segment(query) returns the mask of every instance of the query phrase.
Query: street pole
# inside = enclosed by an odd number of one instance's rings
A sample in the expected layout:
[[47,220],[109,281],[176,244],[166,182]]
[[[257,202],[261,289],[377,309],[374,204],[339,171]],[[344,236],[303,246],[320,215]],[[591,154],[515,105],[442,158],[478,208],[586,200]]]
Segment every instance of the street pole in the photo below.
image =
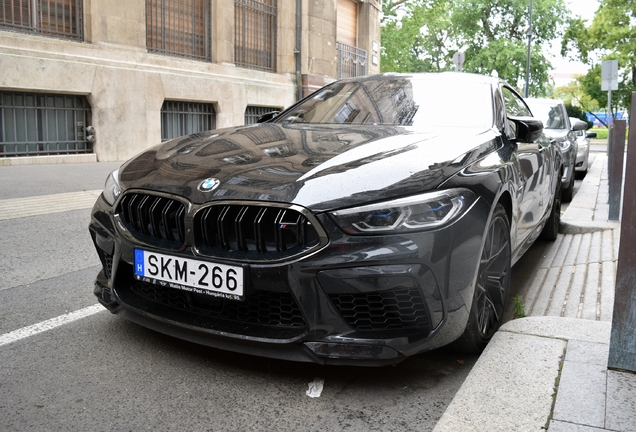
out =
[[613,121],[611,104],[612,90],[618,90],[618,60],[602,60],[601,71],[601,91],[608,91],[607,125],[608,129],[608,143],[607,154],[611,155],[612,137],[611,130]]
[[612,100],[612,92],[611,87],[608,91],[608,114],[607,116],[608,130],[610,129],[613,122],[612,110],[611,106]]
[[525,80],[524,97],[528,98],[529,90],[529,78],[530,66],[531,48],[532,26],[532,20],[533,0],[530,0],[529,11],[529,24],[527,32],[528,41],[527,56],[526,69]]
[[[612,120],[611,103],[612,91],[610,87],[608,90],[608,98],[607,119],[608,139],[607,150],[606,152],[609,158],[612,153]],[[611,172],[611,167],[610,165],[608,172]]]

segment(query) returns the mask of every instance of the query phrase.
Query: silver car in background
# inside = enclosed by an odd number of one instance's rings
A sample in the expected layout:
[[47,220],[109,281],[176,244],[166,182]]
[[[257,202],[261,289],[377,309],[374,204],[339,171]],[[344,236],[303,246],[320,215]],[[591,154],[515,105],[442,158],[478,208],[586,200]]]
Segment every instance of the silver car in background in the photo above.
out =
[[[578,179],[583,179],[587,173],[589,168],[590,138],[596,138],[596,132],[589,132],[585,130],[575,130],[575,134],[577,138],[577,144],[578,148],[575,167],[575,177]],[[576,122],[586,123],[579,119],[570,117],[570,122],[574,128]]]
[[587,124],[582,122],[571,125],[564,103],[560,100],[554,99],[544,99],[526,98],[525,100],[529,107],[534,117],[541,119],[544,126],[544,134],[552,140],[557,142],[562,154],[563,164],[564,169],[562,179],[562,190],[561,197],[563,202],[571,202],[573,195],[574,183],[575,177],[574,172],[576,164],[578,149],[577,139],[574,129],[579,130],[583,130],[587,129]]

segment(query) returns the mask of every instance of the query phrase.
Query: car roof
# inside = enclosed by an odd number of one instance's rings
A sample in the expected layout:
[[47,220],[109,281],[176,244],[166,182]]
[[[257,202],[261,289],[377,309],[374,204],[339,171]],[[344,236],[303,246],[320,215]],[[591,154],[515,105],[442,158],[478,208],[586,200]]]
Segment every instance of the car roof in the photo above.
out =
[[343,81],[360,81],[391,78],[391,77],[418,80],[431,80],[438,81],[461,82],[469,82],[496,85],[505,82],[497,77],[492,77],[484,75],[460,72],[453,72],[445,71],[447,72],[403,73],[386,73],[346,79]]

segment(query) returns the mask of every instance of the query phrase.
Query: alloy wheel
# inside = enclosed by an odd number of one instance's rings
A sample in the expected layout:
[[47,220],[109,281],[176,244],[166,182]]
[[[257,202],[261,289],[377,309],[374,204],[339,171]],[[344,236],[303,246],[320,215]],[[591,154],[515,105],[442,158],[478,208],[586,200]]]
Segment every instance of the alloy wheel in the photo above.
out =
[[504,214],[499,213],[495,215],[489,228],[481,258],[476,289],[477,322],[481,337],[485,340],[490,339],[498,327],[502,319],[510,281],[511,254],[510,247],[510,239],[507,221]]

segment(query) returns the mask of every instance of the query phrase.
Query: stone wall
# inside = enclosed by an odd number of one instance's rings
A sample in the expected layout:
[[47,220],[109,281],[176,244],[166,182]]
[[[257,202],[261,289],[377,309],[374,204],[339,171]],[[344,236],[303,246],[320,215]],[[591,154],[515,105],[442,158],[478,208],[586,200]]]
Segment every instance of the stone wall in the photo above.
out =
[[[295,43],[296,21],[295,1],[278,1],[277,72],[265,72],[234,66],[234,4],[231,0],[212,2],[212,62],[199,61],[148,53],[146,47],[145,2],[120,0],[84,0],[84,42],[78,42],[29,34],[0,30],[0,86],[2,90],[86,95],[92,107],[92,123],[96,130],[94,149],[99,161],[122,161],[161,141],[160,111],[164,100],[212,103],[215,107],[217,128],[244,124],[244,111],[248,105],[284,108],[296,101],[297,89]],[[301,53],[302,74],[320,76],[327,83],[336,76],[335,49],[335,0],[302,0],[303,26]],[[379,38],[379,16],[377,12],[364,18],[377,21],[374,40]],[[372,6],[364,2],[362,9]]]

